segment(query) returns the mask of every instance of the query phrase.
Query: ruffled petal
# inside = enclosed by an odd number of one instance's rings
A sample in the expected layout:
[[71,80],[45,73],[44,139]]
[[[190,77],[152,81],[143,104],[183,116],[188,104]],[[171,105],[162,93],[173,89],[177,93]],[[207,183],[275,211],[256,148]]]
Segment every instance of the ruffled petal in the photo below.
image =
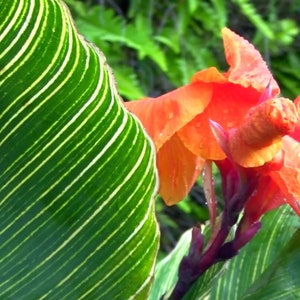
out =
[[175,204],[181,200],[187,195],[200,173],[204,162],[204,160],[191,153],[182,143],[175,133],[160,149],[157,154],[157,164],[160,181],[159,193],[167,205],[171,205]]
[[178,134],[187,148],[196,155],[198,155],[206,159],[215,160],[225,159],[225,155],[212,133],[209,122],[210,119],[218,123],[226,130],[240,126],[243,121],[245,116],[251,107],[256,105],[260,97],[260,93],[251,88],[245,88],[235,84],[227,83],[225,84],[214,84],[212,98],[209,104],[203,112],[195,117],[191,122],[178,131]]
[[294,102],[297,109],[300,115],[300,96],[297,96],[297,97]]
[[124,103],[127,109],[137,116],[154,142],[157,150],[158,151],[165,142],[175,133],[184,126],[196,116],[202,112],[208,104],[211,98],[212,88],[209,84],[195,82],[172,91],[157,98],[146,98],[141,100],[128,102]]
[[294,132],[289,135],[292,137],[299,142],[300,142],[300,118],[295,128]]
[[[287,166],[294,168],[300,172],[300,142],[294,139],[289,136],[284,136],[283,138],[283,142],[282,147],[285,159],[284,164]],[[300,180],[299,182],[299,187],[300,185]]]
[[234,161],[236,163],[246,168],[256,167],[264,165],[267,162],[271,161],[281,149],[281,138],[273,139],[272,140],[271,144],[263,146],[261,145],[256,147],[248,144],[243,140],[241,130],[232,130],[229,135],[229,144],[230,156]]
[[246,40],[229,29],[225,27],[222,32],[224,46],[226,59],[230,67],[227,73],[225,74],[230,82],[239,84],[245,87],[252,87],[258,91],[263,92],[270,82],[273,97],[279,94],[279,88],[265,62],[258,51]]

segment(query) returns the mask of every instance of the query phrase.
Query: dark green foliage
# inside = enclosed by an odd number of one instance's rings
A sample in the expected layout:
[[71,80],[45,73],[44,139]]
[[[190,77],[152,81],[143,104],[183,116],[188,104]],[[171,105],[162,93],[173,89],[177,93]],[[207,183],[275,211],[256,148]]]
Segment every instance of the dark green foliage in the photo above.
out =
[[284,95],[294,98],[300,91],[297,72],[292,70],[300,63],[299,52],[300,45],[299,30],[299,19],[300,1],[280,0],[274,0],[266,2],[243,0],[211,0],[207,1],[189,0],[184,1],[154,0],[149,1],[133,0],[129,1],[117,0],[80,1],[76,0],[66,0],[74,16],[77,26],[83,35],[102,49],[114,71],[121,94],[125,99],[134,100],[143,96],[156,96],[175,87],[188,83],[192,74],[201,69],[211,66],[217,66],[222,69],[226,69],[221,38],[221,28],[226,26],[251,40],[260,51],[269,64],[282,89]]
[[[226,25],[226,11],[224,1],[217,1],[210,3],[203,3],[199,1],[152,1],[146,2],[130,1],[127,9],[123,12],[116,1],[104,2],[100,5],[91,5],[72,0],[68,0],[67,2],[72,11],[79,30],[85,37],[99,46],[107,58],[115,73],[121,94],[127,99],[135,99],[145,95],[155,96],[167,91],[174,87],[188,83],[192,74],[201,69],[214,65],[219,65],[223,59],[222,54],[223,50],[221,46],[220,35],[221,28]],[[216,15],[215,10],[222,14],[221,19]],[[108,4],[114,2],[113,7]]]

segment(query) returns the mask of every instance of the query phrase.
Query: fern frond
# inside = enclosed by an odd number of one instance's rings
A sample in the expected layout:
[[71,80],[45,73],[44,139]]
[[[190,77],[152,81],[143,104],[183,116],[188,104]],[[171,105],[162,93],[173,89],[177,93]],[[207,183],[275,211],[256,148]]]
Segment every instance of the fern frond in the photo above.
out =
[[274,39],[275,35],[273,31],[269,25],[268,24],[257,11],[254,5],[248,0],[232,0],[232,3],[237,4],[240,9],[241,12],[248,18],[251,23],[269,39]]

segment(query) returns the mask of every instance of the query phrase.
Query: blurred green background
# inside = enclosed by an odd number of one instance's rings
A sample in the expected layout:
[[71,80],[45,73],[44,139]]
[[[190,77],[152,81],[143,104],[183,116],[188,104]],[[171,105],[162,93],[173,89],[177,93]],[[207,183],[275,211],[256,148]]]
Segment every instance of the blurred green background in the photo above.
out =
[[[216,66],[221,70],[227,70],[221,36],[221,29],[226,26],[251,41],[260,52],[268,64],[280,86],[282,95],[294,99],[300,92],[300,0],[272,0],[268,1],[226,0],[119,0],[65,0],[70,9],[79,31],[85,38],[98,46],[107,58],[108,64],[112,67],[121,96],[126,100],[135,100],[145,96],[156,96],[189,82],[191,76],[197,71],[212,66]],[[171,251],[182,232],[196,224],[206,222],[208,215],[200,181],[194,187],[188,197],[177,205],[172,207],[166,207],[158,196],[157,201],[157,216],[162,230],[161,248],[162,254]],[[216,182],[217,192],[220,196],[220,183],[216,173]],[[223,201],[219,201],[220,207]]]

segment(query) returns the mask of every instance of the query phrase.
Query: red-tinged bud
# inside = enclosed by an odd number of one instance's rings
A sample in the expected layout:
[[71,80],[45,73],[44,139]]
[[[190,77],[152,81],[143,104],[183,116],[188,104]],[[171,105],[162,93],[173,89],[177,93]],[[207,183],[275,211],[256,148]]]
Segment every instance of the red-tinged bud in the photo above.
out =
[[218,260],[226,260],[231,258],[237,255],[238,254],[240,249],[244,246],[254,237],[261,227],[261,222],[257,222],[253,224],[247,229],[247,230],[242,233],[238,231],[233,241],[228,242],[223,245],[220,249],[218,253]]

